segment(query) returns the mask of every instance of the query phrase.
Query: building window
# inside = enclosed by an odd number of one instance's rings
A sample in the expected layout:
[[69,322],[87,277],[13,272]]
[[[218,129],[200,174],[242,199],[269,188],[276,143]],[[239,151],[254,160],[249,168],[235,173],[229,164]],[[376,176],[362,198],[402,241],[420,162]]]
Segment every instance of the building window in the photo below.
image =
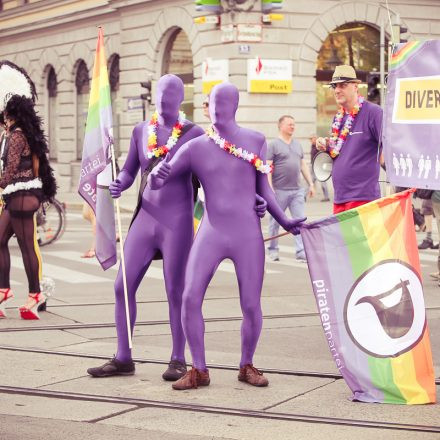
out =
[[164,53],[162,74],[170,73],[180,77],[184,84],[184,100],[182,104],[182,109],[189,120],[193,120],[194,108],[194,93],[193,58],[190,41],[185,33],[182,29],[178,28],[171,34]]
[[57,131],[56,125],[57,121],[57,112],[56,108],[57,92],[57,79],[56,74],[54,68],[50,66],[47,77],[47,91],[48,101],[47,124],[48,130],[49,152],[49,158],[52,160],[57,160],[57,139],[56,135]]
[[76,96],[77,100],[76,111],[77,128],[76,133],[76,156],[77,160],[82,160],[82,154],[83,146],[87,117],[90,86],[89,74],[86,63],[82,60],[77,61],[77,68],[75,81],[76,89]]
[[[367,98],[367,85],[368,75],[373,72],[379,72],[380,68],[380,35],[379,30],[365,23],[351,22],[338,27],[328,34],[319,51],[317,60],[316,81],[317,117],[317,131],[319,136],[328,136],[333,117],[337,111],[337,107],[332,90],[328,86],[336,65],[345,64],[353,66],[362,82],[359,86],[359,93]],[[387,69],[387,51],[385,51],[385,72]],[[388,47],[387,40],[384,47]]]
[[118,54],[113,54],[109,59],[108,64],[109,78],[111,94],[112,114],[115,157],[117,158],[121,155],[120,140],[120,116],[118,102],[119,78],[120,71],[119,64],[120,58]]

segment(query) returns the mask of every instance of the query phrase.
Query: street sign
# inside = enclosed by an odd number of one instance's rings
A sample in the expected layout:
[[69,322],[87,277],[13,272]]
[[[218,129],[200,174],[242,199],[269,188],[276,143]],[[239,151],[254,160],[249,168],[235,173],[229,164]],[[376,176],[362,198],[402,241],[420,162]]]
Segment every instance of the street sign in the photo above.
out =
[[226,25],[222,25],[221,28],[221,41],[224,43],[233,42],[235,39],[235,32],[234,25],[232,24],[228,24]]
[[127,100],[127,110],[143,109],[143,103],[141,98],[137,96],[135,97],[128,97]]
[[248,92],[253,93],[266,93],[287,94],[292,92],[292,60],[286,60],[262,59],[258,57],[253,59],[248,59],[247,86]]
[[238,46],[239,52],[241,54],[249,54],[250,52],[250,45],[244,45],[242,44]]
[[262,24],[237,24],[237,41],[250,42],[262,42]]
[[213,15],[209,16],[205,16],[197,17],[193,21],[197,24],[219,24],[220,22],[220,17],[217,15]]

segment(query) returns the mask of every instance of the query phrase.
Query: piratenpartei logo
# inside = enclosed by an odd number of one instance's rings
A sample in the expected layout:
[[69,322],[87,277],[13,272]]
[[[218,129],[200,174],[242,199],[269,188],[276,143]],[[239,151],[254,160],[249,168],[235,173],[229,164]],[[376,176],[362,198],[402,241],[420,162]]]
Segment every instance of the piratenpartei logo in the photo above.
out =
[[367,270],[356,280],[346,298],[344,310],[344,320],[347,331],[353,341],[361,350],[375,357],[395,357],[412,349],[421,340],[426,324],[426,319],[422,285],[419,276],[411,266],[399,260],[384,260]]

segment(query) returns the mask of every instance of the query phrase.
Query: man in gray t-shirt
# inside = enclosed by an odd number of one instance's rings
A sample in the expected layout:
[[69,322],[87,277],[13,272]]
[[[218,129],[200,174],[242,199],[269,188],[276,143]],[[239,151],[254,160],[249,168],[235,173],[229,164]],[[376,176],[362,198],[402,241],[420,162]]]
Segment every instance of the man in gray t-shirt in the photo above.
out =
[[[292,116],[284,115],[278,120],[279,137],[271,141],[268,147],[267,162],[274,165],[274,171],[272,175],[269,175],[269,182],[274,190],[278,203],[283,210],[289,209],[293,219],[304,217],[305,190],[300,183],[301,172],[309,186],[309,196],[312,198],[315,192],[313,181],[304,158],[302,147],[298,141],[293,139],[293,135],[295,128],[295,122]],[[306,259],[303,245],[300,234],[295,237],[296,259],[303,261],[307,260]],[[269,258],[274,261],[279,261],[278,239],[275,239],[270,242],[269,249]],[[271,216],[269,226],[269,235],[274,236],[278,234],[279,225]]]

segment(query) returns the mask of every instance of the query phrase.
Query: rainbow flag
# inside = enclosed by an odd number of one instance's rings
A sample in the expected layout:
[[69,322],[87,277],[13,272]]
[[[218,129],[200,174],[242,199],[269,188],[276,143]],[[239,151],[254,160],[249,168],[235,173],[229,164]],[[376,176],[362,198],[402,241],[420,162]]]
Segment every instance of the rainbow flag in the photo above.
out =
[[411,56],[416,53],[418,49],[422,47],[422,41],[412,41],[410,42],[397,44],[393,46],[390,64],[391,69],[396,69],[401,65]]
[[193,218],[194,224],[194,233],[197,233],[202,218],[204,213],[204,204],[198,197],[197,200],[194,206]]
[[111,147],[113,140],[111,97],[104,46],[104,38],[102,28],[99,27],[89,104],[83,149],[80,178],[78,192],[94,211],[96,218],[96,239],[95,252],[98,260],[105,271],[117,262],[115,223],[113,202],[108,189],[109,185],[112,180]]
[[410,195],[413,189],[368,203],[359,207],[306,225],[300,230],[305,247],[313,289],[322,325],[332,358],[353,394],[352,399],[356,401],[402,404],[422,404],[435,402],[436,394],[431,349],[425,311],[419,259],[413,221]]

